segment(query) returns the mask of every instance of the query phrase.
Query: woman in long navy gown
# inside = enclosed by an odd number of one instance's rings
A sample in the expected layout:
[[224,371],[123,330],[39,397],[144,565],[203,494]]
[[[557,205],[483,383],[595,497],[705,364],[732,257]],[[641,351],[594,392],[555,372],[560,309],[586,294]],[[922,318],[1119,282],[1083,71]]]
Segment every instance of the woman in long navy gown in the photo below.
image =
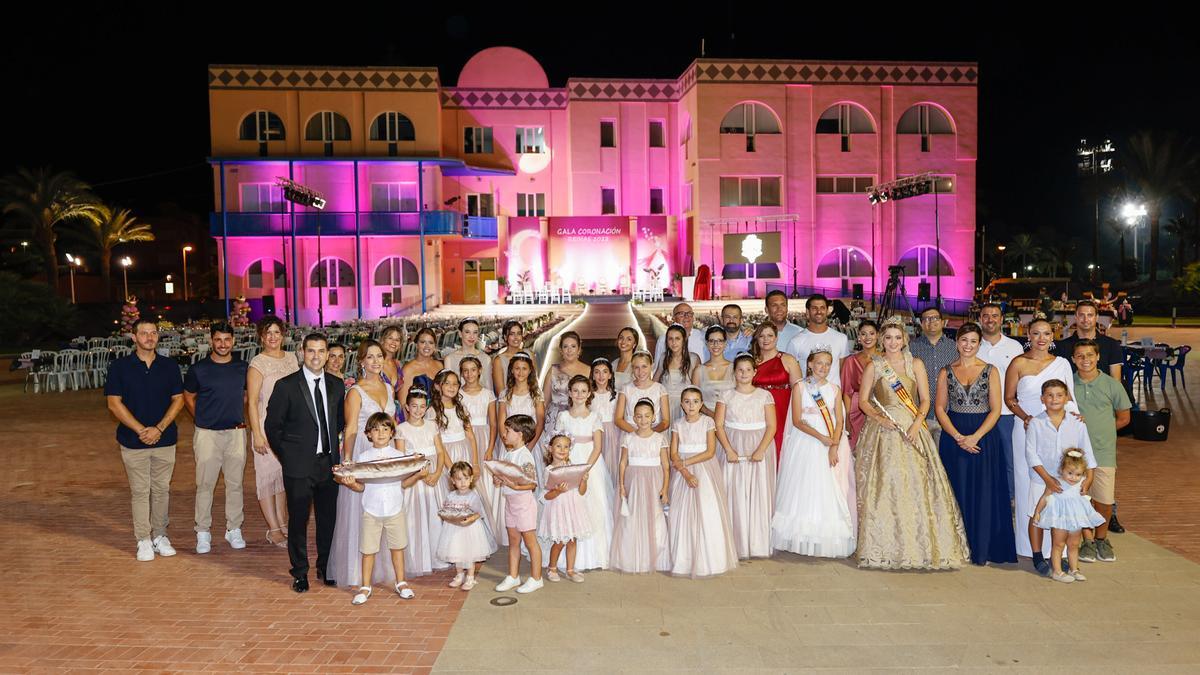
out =
[[935,413],[942,427],[939,454],[961,510],[972,560],[976,564],[1017,562],[1013,531],[1012,510],[1007,489],[1007,471],[1001,441],[995,426],[1002,411],[1002,379],[997,369],[978,358],[977,354],[982,334],[978,324],[968,323],[959,329],[956,340],[959,359],[944,368],[938,376]]

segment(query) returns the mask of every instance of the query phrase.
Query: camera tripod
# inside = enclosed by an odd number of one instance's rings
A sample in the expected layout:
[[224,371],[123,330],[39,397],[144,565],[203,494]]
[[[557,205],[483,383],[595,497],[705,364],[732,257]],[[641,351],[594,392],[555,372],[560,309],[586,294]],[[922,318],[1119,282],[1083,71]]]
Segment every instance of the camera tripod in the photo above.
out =
[[909,301],[904,284],[902,266],[888,266],[889,278],[881,302],[878,318],[880,322],[885,320],[898,309],[897,303],[901,302],[910,314],[915,317],[916,313]]

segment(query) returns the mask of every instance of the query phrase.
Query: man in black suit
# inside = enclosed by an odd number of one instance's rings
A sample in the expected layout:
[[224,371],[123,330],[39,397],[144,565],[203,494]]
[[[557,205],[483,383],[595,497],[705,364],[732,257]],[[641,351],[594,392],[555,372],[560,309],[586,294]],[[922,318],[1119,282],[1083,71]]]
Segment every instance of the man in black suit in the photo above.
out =
[[338,436],[344,426],[343,400],[344,388],[342,380],[323,371],[329,354],[327,337],[319,333],[306,335],[303,344],[303,368],[277,381],[269,401],[265,429],[269,444],[282,465],[289,515],[289,534],[288,547],[294,591],[301,593],[308,590],[307,531],[310,507],[315,511],[317,550],[317,576],[328,586],[336,583],[326,577],[326,570],[336,516],[337,486],[333,479],[332,467],[340,463]]

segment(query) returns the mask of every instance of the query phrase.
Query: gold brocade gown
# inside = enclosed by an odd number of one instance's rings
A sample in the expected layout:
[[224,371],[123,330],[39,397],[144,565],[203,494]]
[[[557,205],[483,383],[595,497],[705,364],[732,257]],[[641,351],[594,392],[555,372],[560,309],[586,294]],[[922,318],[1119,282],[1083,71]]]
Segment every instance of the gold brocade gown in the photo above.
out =
[[[857,501],[859,517],[858,559],[860,568],[897,569],[956,569],[969,560],[969,548],[958,504],[940,459],[937,447],[927,429],[920,427],[915,443],[909,443],[901,431],[886,429],[873,418],[867,418],[858,441],[856,465]],[[915,418],[880,374],[877,360],[877,377],[873,390],[876,407],[882,405],[902,429],[907,429]],[[904,372],[897,371],[898,381],[917,399],[911,366],[911,357],[907,356]]]

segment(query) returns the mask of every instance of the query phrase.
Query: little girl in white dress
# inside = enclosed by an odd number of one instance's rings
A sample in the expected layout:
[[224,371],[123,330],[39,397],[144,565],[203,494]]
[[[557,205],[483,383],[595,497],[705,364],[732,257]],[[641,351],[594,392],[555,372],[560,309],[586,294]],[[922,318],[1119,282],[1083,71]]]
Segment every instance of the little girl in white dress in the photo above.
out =
[[482,499],[472,485],[475,478],[475,473],[470,463],[461,461],[454,464],[450,471],[450,479],[454,489],[445,498],[440,514],[443,524],[437,547],[437,558],[457,566],[458,572],[449,584],[451,588],[461,587],[463,591],[470,591],[476,584],[474,573],[475,563],[484,561],[498,548],[485,519]]
[[[1093,507],[1088,496],[1081,494],[1082,481],[1087,471],[1087,463],[1083,450],[1069,447],[1064,453],[1059,468],[1059,475],[1062,492],[1056,493],[1048,485],[1036,507],[1033,519],[1041,529],[1051,529],[1052,544],[1051,557],[1052,580],[1067,583],[1087,580],[1079,570],[1078,552],[1083,529],[1101,525],[1105,519]],[[1062,551],[1065,545],[1068,553],[1069,571],[1064,573],[1061,568]]]

